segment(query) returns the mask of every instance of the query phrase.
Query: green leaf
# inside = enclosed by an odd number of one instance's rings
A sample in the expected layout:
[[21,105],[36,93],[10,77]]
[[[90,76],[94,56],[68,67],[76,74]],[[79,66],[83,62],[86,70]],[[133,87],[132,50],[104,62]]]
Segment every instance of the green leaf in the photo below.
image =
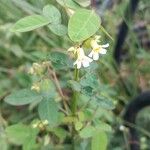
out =
[[12,27],[11,31],[14,32],[25,32],[33,30],[48,24],[50,23],[50,21],[44,17],[39,15],[30,15],[32,16],[28,16],[24,18],[23,18],[16,22],[14,26]]
[[70,60],[66,54],[61,52],[55,51],[53,52],[51,52],[49,56],[50,60],[52,63],[55,69],[65,69],[70,68],[74,65],[71,64],[73,64],[72,61],[73,60]]
[[101,95],[99,96],[98,96],[94,98],[93,99],[91,102],[100,107],[106,109],[111,110],[115,108],[115,106],[112,100],[110,100],[112,99]]
[[0,138],[0,144],[1,148],[0,146],[1,150],[8,150],[8,145],[7,140],[1,137]]
[[68,133],[67,132],[65,129],[58,127],[56,128],[54,128],[51,130],[59,139],[64,140],[66,137]]
[[71,80],[69,82],[68,80],[69,87],[70,87],[74,90],[79,92],[80,90],[81,92],[81,86],[77,81]]
[[[14,144],[19,145],[21,145],[31,138],[31,135],[34,140],[38,132],[38,130],[36,129],[34,129],[22,124],[14,124],[16,125],[9,126],[5,129],[6,135],[9,141]],[[34,134],[34,138],[33,136]]]
[[72,9],[76,10],[81,8],[77,3],[72,0],[56,0],[60,5],[64,7],[68,7]]
[[36,92],[29,89],[21,89],[23,90],[16,91],[14,92],[10,95],[5,98],[5,102],[12,105],[23,105],[28,104],[35,101],[39,101],[42,100],[42,96]]
[[92,136],[93,136],[93,134],[95,130],[95,128],[91,126],[88,126],[84,128],[79,132],[80,137],[84,138],[88,138]]
[[99,121],[97,125],[96,124],[96,129],[99,131],[108,131],[108,132],[112,131],[112,129],[110,125],[104,122]]
[[94,93],[93,90],[94,89],[89,86],[85,86],[87,87],[83,87],[81,91],[82,94],[87,96],[92,97]]
[[45,99],[41,101],[38,108],[38,112],[41,119],[41,120],[45,121],[43,120],[48,120],[50,126],[53,127],[57,125],[59,121],[60,115],[59,115],[57,103],[52,99],[51,100]]
[[37,144],[36,146],[36,140],[37,130],[34,130],[30,131],[30,141],[28,137],[23,144],[23,150],[33,150],[38,148],[36,148]]
[[96,132],[93,134],[91,146],[91,150],[106,150],[107,146],[108,141],[107,143],[107,137],[105,133],[106,132]]
[[78,118],[80,122],[81,120],[81,122],[85,120],[85,115],[83,111],[79,111],[78,114]]
[[74,1],[83,7],[86,7],[90,5],[91,4],[91,0],[74,0]]
[[96,75],[93,73],[88,73],[80,80],[80,84],[82,87],[81,93],[85,94],[83,95],[92,96],[94,93],[95,90],[96,92],[99,86],[99,81],[97,79]]
[[83,123],[79,121],[75,123],[75,128],[77,131],[81,129],[83,127]]
[[90,87],[94,89],[97,89],[99,85],[99,80],[98,80],[96,75],[94,73],[90,74],[92,73],[88,73],[80,80],[80,84],[84,87]]
[[14,125],[7,127],[5,131],[6,131],[6,136],[7,134],[8,139],[10,142],[18,145],[22,145],[25,141],[26,139],[29,135],[28,129],[25,125],[21,124],[17,124],[15,125]]
[[55,6],[51,5],[46,5],[43,9],[43,15],[49,20],[51,24],[60,24],[61,22],[61,15],[59,11]]
[[51,80],[47,79],[43,79],[40,83],[40,91],[43,96],[43,97],[47,97],[52,98],[56,97],[57,94],[55,85],[54,84]]
[[97,16],[93,10],[81,9],[79,10],[77,10],[74,15],[70,18],[68,27],[68,31],[69,37],[70,37],[72,41],[77,42],[81,42],[85,40],[96,33],[100,26],[100,19],[98,15]]
[[67,27],[61,24],[51,24],[48,26],[51,31],[55,34],[59,36],[63,36],[67,34]]

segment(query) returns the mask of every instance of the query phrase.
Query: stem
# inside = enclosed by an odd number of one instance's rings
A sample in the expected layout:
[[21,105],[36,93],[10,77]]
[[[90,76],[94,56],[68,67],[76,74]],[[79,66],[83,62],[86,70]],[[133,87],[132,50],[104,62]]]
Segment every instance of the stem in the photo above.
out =
[[73,97],[71,105],[72,114],[75,115],[76,114],[77,104],[77,92],[74,92],[73,95]]
[[75,81],[78,81],[79,77],[79,68],[78,70],[76,66],[75,71]]
[[[75,116],[76,115],[77,107],[78,93],[77,91],[73,91],[73,97],[71,103],[71,107],[72,115]],[[76,132],[74,126],[72,126],[72,149],[74,150],[75,148],[75,138]],[[74,80],[77,81],[78,81],[79,77],[79,71],[76,66],[74,74]]]
[[123,135],[125,143],[126,149],[129,150],[130,150],[130,149],[127,137],[126,132],[127,131],[123,131]]
[[[72,114],[75,115],[76,114],[77,106],[78,92],[74,91],[73,94],[72,103],[71,101],[71,106]],[[75,71],[75,79],[74,77],[75,81],[78,81],[79,75],[79,68],[78,70],[76,66]]]
[[[56,75],[55,71],[54,71],[51,69],[50,68],[48,65],[48,71],[51,78],[52,75],[52,80],[54,83],[57,89],[60,96],[61,96],[65,111],[65,114],[68,114],[68,107],[66,101],[66,99],[63,93],[58,80]],[[51,68],[52,68],[52,67],[51,66]]]

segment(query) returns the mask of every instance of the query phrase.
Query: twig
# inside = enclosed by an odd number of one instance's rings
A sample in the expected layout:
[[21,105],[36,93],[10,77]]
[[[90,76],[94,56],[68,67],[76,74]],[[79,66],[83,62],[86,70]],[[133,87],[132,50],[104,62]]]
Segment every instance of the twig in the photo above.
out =
[[68,112],[62,108],[60,107],[59,106],[60,112],[61,110],[64,114],[68,115]]
[[125,144],[126,149],[129,150],[130,150],[129,143],[127,138],[126,131],[123,131],[123,135]]
[[149,132],[144,129],[140,127],[135,125],[135,124],[128,122],[124,120],[123,119],[124,124],[137,130],[144,134],[148,137],[150,138],[150,132]]
[[66,114],[68,114],[68,107],[66,101],[67,100],[63,93],[58,80],[56,74],[54,70],[53,71],[51,66],[51,69],[48,65],[48,71],[50,75],[51,78],[52,76],[53,80],[53,81],[55,84],[59,94],[61,96],[64,107],[66,111]]

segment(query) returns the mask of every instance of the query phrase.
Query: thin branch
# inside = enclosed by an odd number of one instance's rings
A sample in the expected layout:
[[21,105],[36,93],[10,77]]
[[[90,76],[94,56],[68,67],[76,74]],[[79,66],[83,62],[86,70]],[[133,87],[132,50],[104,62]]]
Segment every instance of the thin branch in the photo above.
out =
[[61,96],[64,107],[66,111],[65,114],[68,114],[68,109],[67,102],[66,104],[67,99],[64,95],[60,86],[60,84],[58,80],[55,72],[52,68],[51,66],[51,69],[48,65],[48,70],[50,77],[53,79],[53,83],[54,82],[60,96]]

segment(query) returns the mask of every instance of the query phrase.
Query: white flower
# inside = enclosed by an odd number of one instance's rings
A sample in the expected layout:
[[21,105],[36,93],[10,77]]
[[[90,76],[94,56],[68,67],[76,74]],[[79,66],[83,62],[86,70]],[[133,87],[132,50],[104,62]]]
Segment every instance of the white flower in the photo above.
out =
[[98,60],[99,59],[99,55],[102,54],[106,54],[107,50],[104,48],[106,48],[110,45],[108,43],[104,45],[100,45],[98,44],[100,36],[95,36],[95,39],[92,40],[90,44],[91,44],[92,50],[90,54],[88,56],[93,58],[93,60]]
[[119,131],[124,131],[125,130],[125,126],[124,125],[120,125],[119,129],[121,130]]
[[74,65],[77,65],[77,69],[80,69],[83,64],[83,67],[88,67],[89,65],[93,60],[90,58],[86,56],[85,55],[83,48],[80,48],[80,47],[76,49],[77,57],[77,59],[74,63]]

